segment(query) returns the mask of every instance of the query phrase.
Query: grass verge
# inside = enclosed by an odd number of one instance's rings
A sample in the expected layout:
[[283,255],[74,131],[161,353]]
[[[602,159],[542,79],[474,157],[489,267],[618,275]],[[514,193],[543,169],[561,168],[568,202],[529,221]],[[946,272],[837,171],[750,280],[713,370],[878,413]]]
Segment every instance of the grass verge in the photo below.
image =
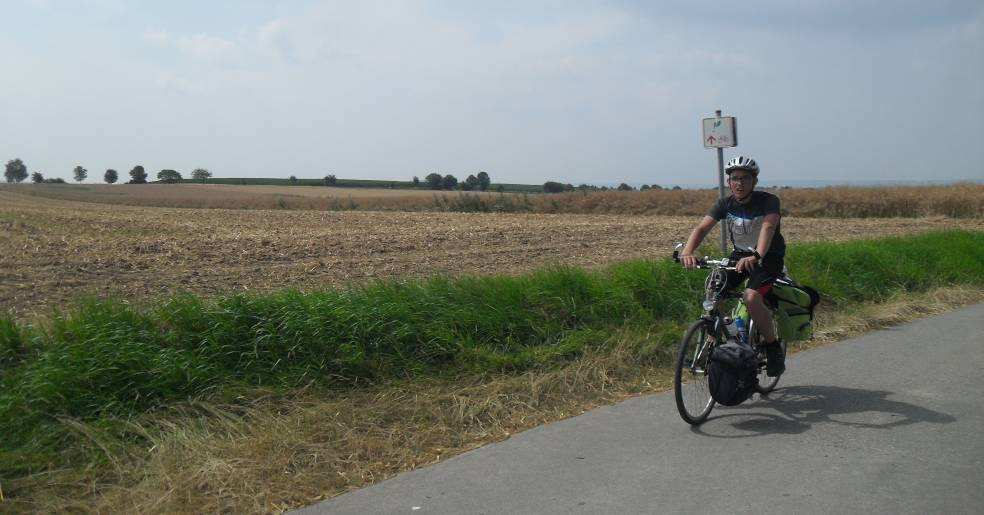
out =
[[[591,273],[573,269],[548,270],[520,278],[492,278],[377,285],[353,290],[224,299],[211,306],[185,296],[152,311],[135,311],[121,303],[88,303],[42,327],[22,327],[9,320],[0,323],[2,458],[0,470],[10,506],[31,509],[84,509],[201,511],[205,505],[218,510],[267,511],[316,499],[468,448],[629,394],[665,386],[665,369],[702,283],[700,277],[663,263],[634,262]],[[979,299],[984,267],[984,234],[951,232],[846,244],[806,245],[789,249],[794,275],[828,294],[828,317],[904,292],[932,291],[939,285],[966,284],[934,293],[954,292],[961,299]],[[315,350],[300,347],[331,334],[353,354],[325,354],[324,341]],[[842,320],[824,327],[853,327]],[[879,317],[863,316],[865,325]]]
[[[135,423],[154,445],[113,448],[113,466],[83,470],[56,470],[17,479],[7,485],[15,495],[7,500],[12,511],[58,512],[69,511],[190,513],[211,512],[277,512],[315,502],[460,453],[535,426],[573,416],[597,406],[616,402],[633,395],[670,389],[672,371],[661,357],[640,351],[652,336],[640,331],[622,331],[609,336],[613,346],[605,352],[592,352],[560,367],[515,374],[474,375],[450,380],[393,381],[345,395],[327,396],[303,389],[284,396],[257,390],[236,404],[192,403]],[[795,351],[984,300],[984,288],[948,287],[915,294],[897,294],[882,302],[851,306],[849,310],[821,312],[823,330],[807,345],[796,345]],[[101,436],[83,424],[78,431]],[[653,415],[676,417],[675,411]]]

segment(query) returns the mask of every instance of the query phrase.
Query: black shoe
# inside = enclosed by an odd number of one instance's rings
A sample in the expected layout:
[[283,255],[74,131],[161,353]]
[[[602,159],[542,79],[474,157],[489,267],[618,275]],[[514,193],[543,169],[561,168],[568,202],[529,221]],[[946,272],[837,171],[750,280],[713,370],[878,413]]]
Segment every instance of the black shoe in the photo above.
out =
[[768,377],[779,377],[785,370],[784,360],[785,358],[781,344],[781,340],[776,342],[763,346],[765,350],[767,359],[766,370]]

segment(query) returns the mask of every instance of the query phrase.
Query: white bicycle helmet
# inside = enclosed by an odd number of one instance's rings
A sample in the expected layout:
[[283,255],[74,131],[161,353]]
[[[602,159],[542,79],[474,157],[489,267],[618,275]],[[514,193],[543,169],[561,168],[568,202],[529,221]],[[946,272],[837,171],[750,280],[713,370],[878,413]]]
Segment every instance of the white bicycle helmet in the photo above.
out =
[[754,159],[739,155],[730,160],[725,168],[725,172],[729,175],[736,170],[745,170],[751,172],[756,178],[760,169]]

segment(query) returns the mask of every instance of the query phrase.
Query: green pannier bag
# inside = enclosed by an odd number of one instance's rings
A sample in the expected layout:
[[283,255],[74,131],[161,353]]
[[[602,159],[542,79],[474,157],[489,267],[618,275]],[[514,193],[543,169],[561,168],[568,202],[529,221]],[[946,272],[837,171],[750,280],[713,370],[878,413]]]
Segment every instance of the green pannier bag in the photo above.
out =
[[779,333],[782,339],[788,342],[806,340],[812,338],[812,314],[807,311],[798,311],[794,309],[778,309],[775,317]]
[[807,286],[797,285],[777,279],[767,297],[771,302],[774,311],[780,337],[788,342],[812,339],[814,310],[820,299],[819,293],[814,289]]

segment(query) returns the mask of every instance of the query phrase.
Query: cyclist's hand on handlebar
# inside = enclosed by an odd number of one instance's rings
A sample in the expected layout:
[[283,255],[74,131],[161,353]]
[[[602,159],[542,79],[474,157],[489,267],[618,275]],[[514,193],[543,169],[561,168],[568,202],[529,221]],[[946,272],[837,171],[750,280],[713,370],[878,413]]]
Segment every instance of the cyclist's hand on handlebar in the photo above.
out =
[[685,254],[687,255],[682,255],[678,258],[683,266],[688,269],[695,269],[698,265],[698,258],[691,254]]
[[748,256],[740,259],[737,263],[736,268],[738,272],[751,272],[758,264],[758,258],[754,256]]

